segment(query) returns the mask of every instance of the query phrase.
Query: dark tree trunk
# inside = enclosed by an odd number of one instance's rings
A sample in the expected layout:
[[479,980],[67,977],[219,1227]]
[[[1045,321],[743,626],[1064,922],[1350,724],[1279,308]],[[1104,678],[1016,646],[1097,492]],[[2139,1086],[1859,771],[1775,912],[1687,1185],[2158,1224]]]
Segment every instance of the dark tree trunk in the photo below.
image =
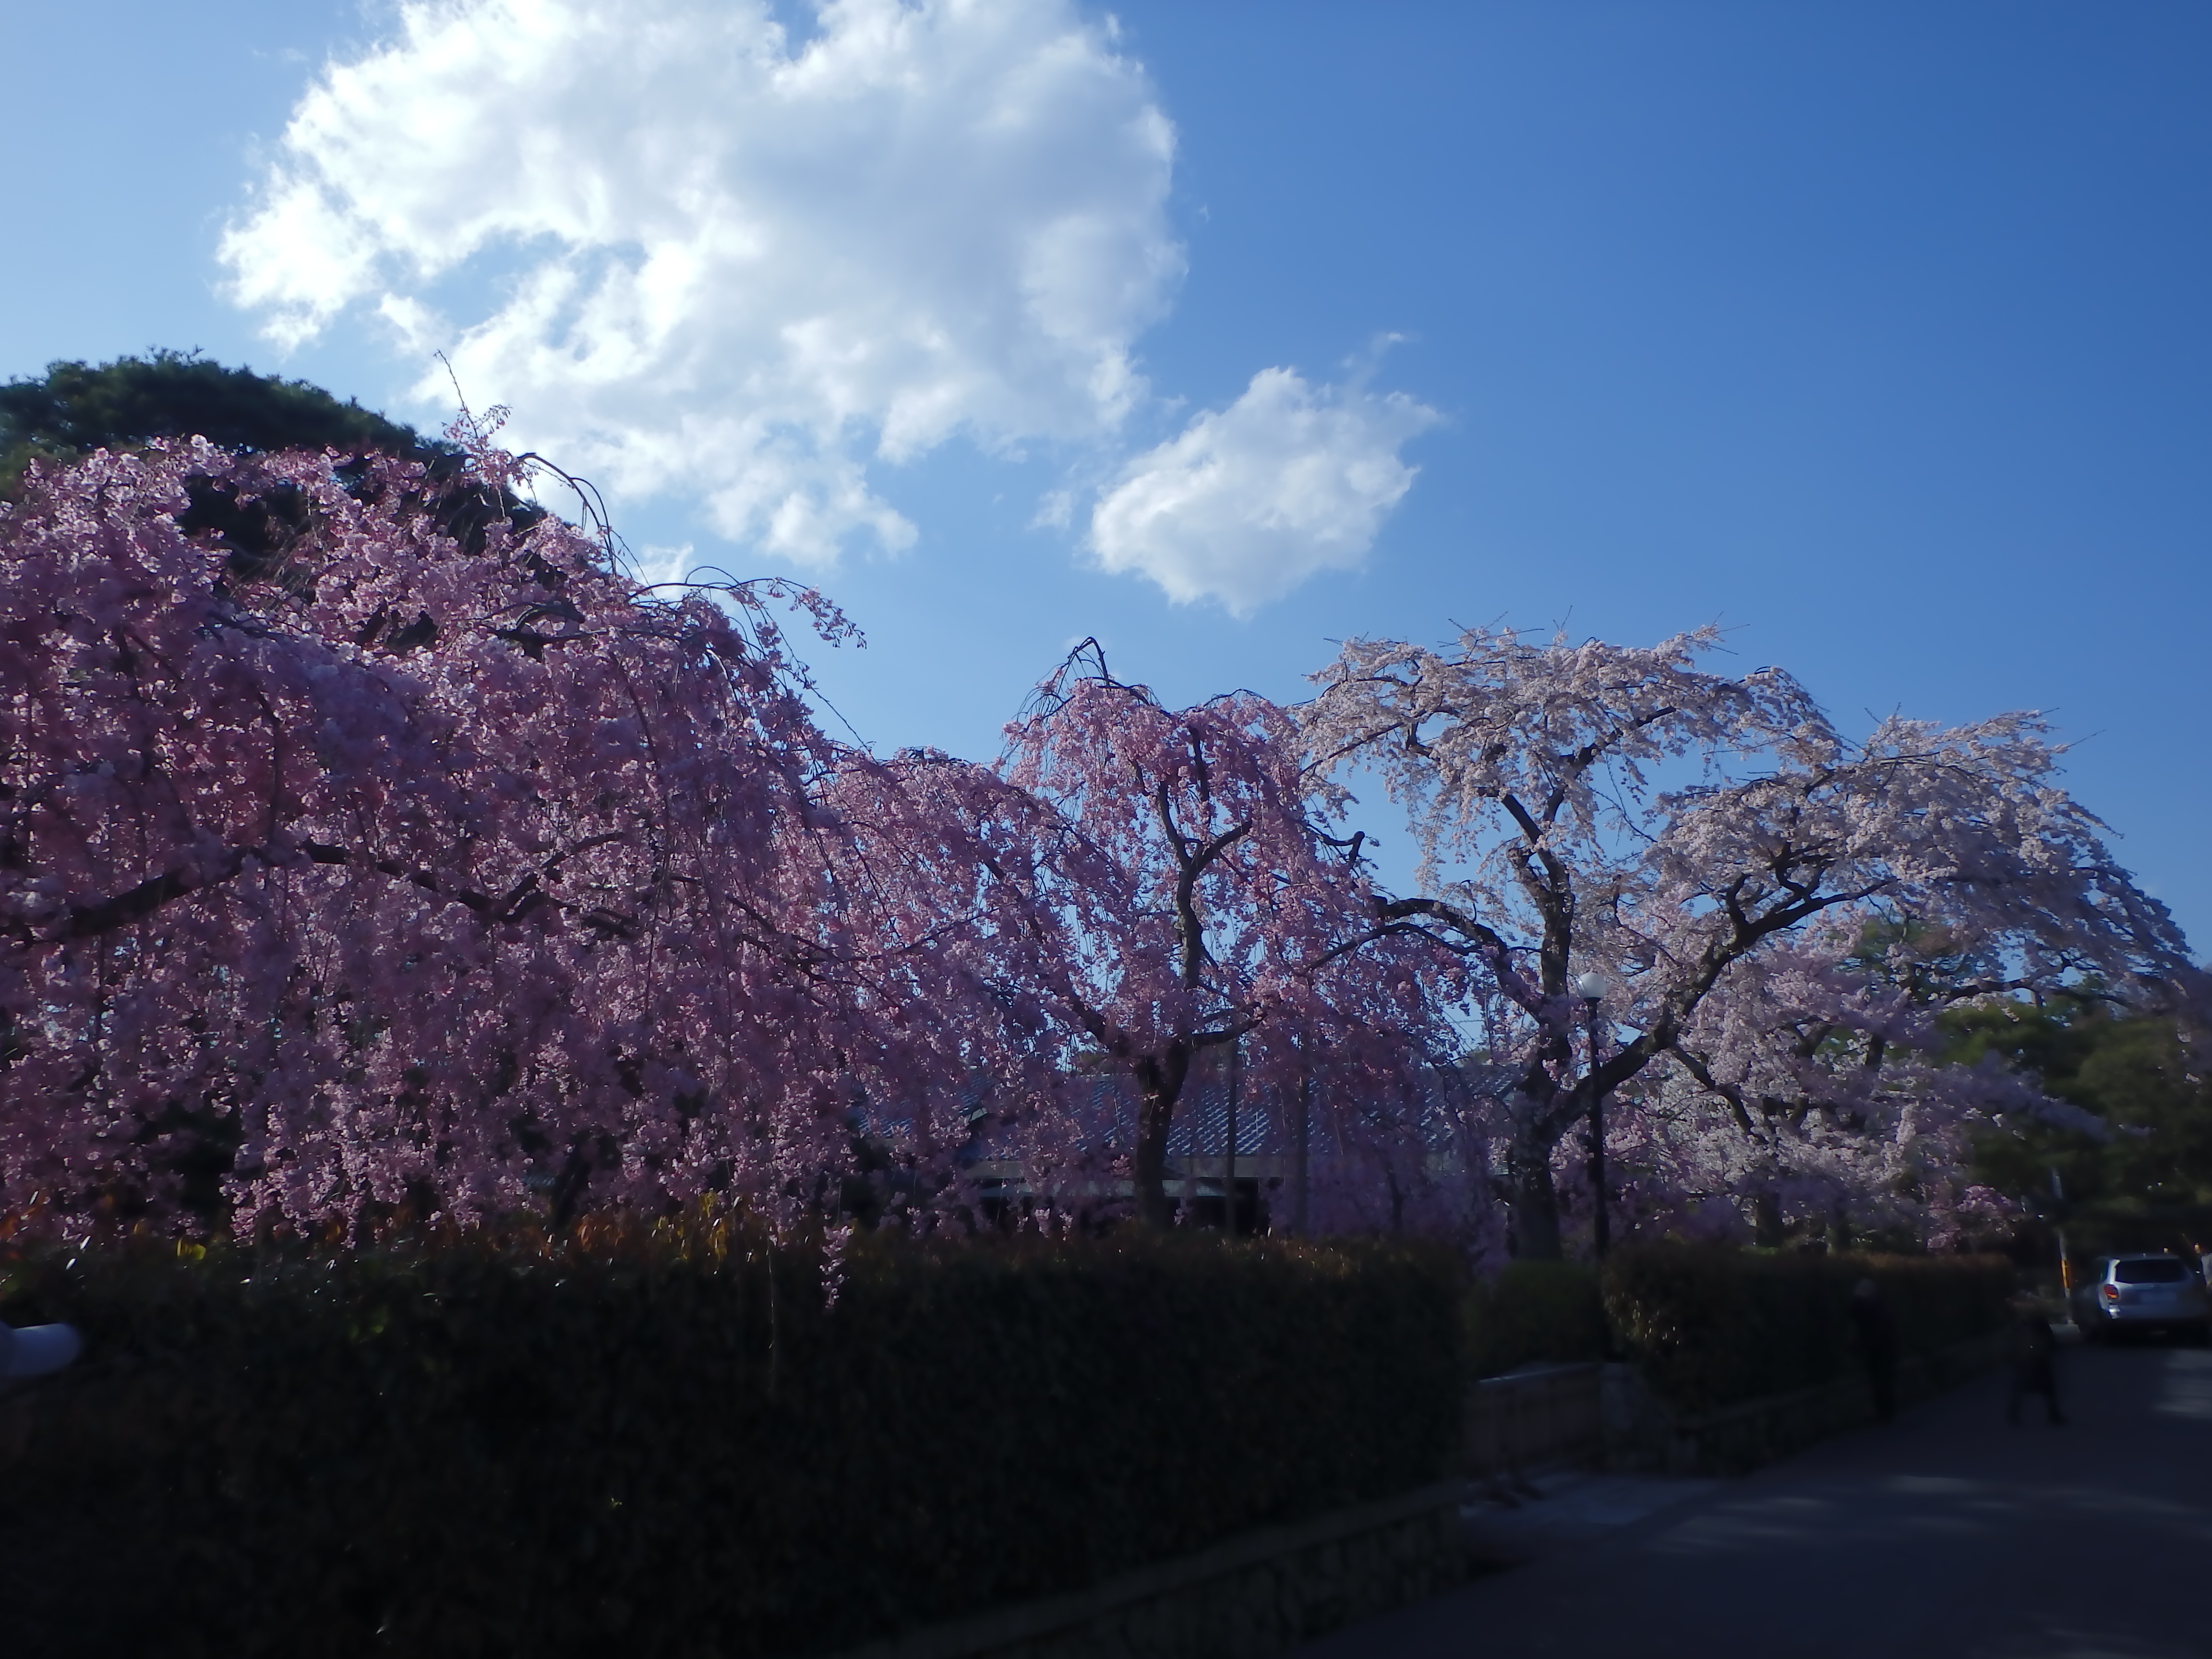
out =
[[1771,1249],[1780,1248],[1786,1241],[1786,1226],[1777,1195],[1771,1192],[1760,1192],[1754,1196],[1753,1206],[1753,1243],[1759,1247]]
[[1516,1135],[1512,1152],[1512,1222],[1516,1255],[1520,1259],[1552,1261],[1562,1259],[1557,1198],[1551,1170],[1550,1146],[1532,1130],[1523,1129]]
[[1139,1221],[1147,1226],[1165,1227],[1173,1224],[1176,1207],[1164,1191],[1169,1133],[1188,1069],[1188,1054],[1172,1049],[1164,1060],[1141,1060],[1134,1069],[1139,1089],[1139,1121],[1132,1170],[1134,1200]]
[[1174,1208],[1164,1190],[1167,1132],[1172,1109],[1148,1091],[1140,1097],[1139,1133],[1132,1166],[1138,1219],[1146,1225],[1164,1227],[1173,1224]]

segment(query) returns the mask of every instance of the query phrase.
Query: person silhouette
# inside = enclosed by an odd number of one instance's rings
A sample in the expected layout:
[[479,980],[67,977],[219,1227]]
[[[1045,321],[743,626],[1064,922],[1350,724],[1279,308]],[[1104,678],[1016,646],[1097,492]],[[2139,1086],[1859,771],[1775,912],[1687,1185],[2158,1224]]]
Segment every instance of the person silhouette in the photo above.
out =
[[1900,1347],[1894,1316],[1882,1297],[1874,1279],[1862,1278],[1853,1289],[1850,1307],[1877,1419],[1887,1423],[1896,1414],[1896,1383]]
[[2049,1425],[2062,1425],[2066,1420],[2060,1408],[2055,1372],[2056,1339],[2045,1310],[2035,1297],[2023,1295],[2014,1303],[2013,1373],[2007,1412],[2008,1422],[2017,1426],[2021,1420],[2022,1402],[2028,1395],[2040,1395],[2045,1401]]

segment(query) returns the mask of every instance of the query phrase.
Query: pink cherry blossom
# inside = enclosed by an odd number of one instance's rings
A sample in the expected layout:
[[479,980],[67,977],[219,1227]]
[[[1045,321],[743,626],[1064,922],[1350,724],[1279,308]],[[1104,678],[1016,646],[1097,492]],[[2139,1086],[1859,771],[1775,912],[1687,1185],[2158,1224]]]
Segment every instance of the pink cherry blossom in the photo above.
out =
[[[1384,933],[1355,843],[1334,841],[1305,799],[1295,726],[1285,710],[1250,693],[1231,693],[1179,711],[1113,676],[1093,647],[1079,653],[1042,685],[995,768],[917,751],[889,763],[902,786],[896,801],[875,771],[848,781],[866,799],[832,796],[846,822],[866,822],[884,851],[876,866],[905,883],[915,933],[934,929],[972,988],[970,1007],[999,1011],[999,1053],[1026,1056],[1025,1066],[1002,1066],[995,1092],[999,1127],[1045,1185],[1097,1191],[1102,1173],[1128,1182],[1139,1215],[1157,1224],[1170,1219],[1167,1148],[1186,1090],[1200,1068],[1236,1060],[1254,1111],[1322,1099],[1330,1148],[1322,1180],[1335,1214],[1358,1209],[1350,1189],[1382,1197],[1364,1214],[1371,1224],[1440,1179],[1426,1143],[1440,1132],[1419,1079],[1450,1033],[1438,1020],[1430,951]],[[1102,1068],[1125,1085],[1135,1121],[1125,1124],[1088,1080]]]
[[495,511],[513,465],[486,450],[460,485],[434,489],[403,463],[303,454],[242,459],[196,443],[40,474],[21,505],[0,509],[0,1193],[66,1215],[174,1207],[179,1158],[194,1145],[235,1146],[224,1197],[243,1214],[345,1221],[406,1200],[463,1218],[525,1204],[668,1203],[715,1188],[797,1205],[847,1156],[853,1095],[890,1072],[902,1087],[930,1062],[866,993],[880,953],[866,919],[828,902],[822,846],[839,835],[814,786],[839,755],[816,729],[761,590],[652,592],[617,573],[599,545],[555,519]]
[[[1705,1117],[1673,1118],[1677,1139],[1805,1174],[1810,1152],[1778,1158],[1774,1116],[1741,1110],[1768,1074],[1788,1070],[1790,1135],[1850,1119],[1888,1125],[1856,1144],[1855,1156],[1932,1157],[1940,1139],[1921,1132],[1931,1116],[1955,1122],[1964,1101],[2018,1094],[2014,1079],[1950,1076],[1927,1065],[1925,1042],[1882,1034],[1911,1014],[1841,970],[1840,959],[1868,926],[1942,936],[1982,966],[1961,994],[1996,998],[2088,975],[2170,1004],[2197,999],[2200,981],[2178,928],[2112,859],[2095,819],[2056,785],[2060,753],[2036,716],[2012,714],[1952,730],[1892,718],[1859,744],[1844,740],[1794,678],[1771,667],[1734,679],[1697,666],[1720,641],[1710,628],[1644,650],[1477,628],[1442,652],[1393,641],[1352,641],[1325,672],[1302,721],[1315,772],[1339,792],[1364,768],[1409,811],[1422,849],[1421,893],[1386,905],[1390,921],[1479,966],[1487,982],[1471,1004],[1490,1060],[1513,1078],[1502,1112],[1519,1249],[1535,1256],[1559,1252],[1554,1173],[1563,1140],[1602,1103],[1640,1079],[1646,1103],[1699,1101]],[[1585,1012],[1577,981],[1594,969],[1612,982],[1596,1020]],[[1872,1077],[1834,1063],[1838,1051],[1887,1043]],[[1803,1032],[1832,1019],[1820,1044],[1794,1055]]]

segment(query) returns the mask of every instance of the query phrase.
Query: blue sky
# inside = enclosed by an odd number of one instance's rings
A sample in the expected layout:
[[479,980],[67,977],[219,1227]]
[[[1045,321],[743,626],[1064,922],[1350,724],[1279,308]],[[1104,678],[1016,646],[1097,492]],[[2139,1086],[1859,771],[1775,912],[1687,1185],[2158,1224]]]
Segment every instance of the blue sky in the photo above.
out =
[[[2202,946],[2212,933],[2206,537],[2211,504],[2212,13],[2197,4],[1165,4],[978,3],[958,14],[785,8],[780,47],[732,0],[479,4],[417,15],[411,55],[399,9],[302,1],[60,7],[0,0],[11,72],[0,138],[15,164],[0,293],[0,376],[167,344],[303,376],[429,426],[428,349],[451,345],[474,399],[512,401],[519,432],[613,480],[631,542],[740,571],[807,574],[854,614],[870,648],[820,656],[832,696],[868,739],[979,753],[1071,640],[1098,635],[1118,669],[1182,700],[1239,684],[1287,698],[1348,633],[1427,638],[1492,620],[1638,642],[1718,620],[1743,665],[1787,665],[1850,727],[1891,708],[1943,721],[2035,706],[2079,743],[2068,780]],[[592,12],[674,32],[679,54],[531,47]],[[1027,98],[1000,142],[972,133],[976,107]],[[318,84],[343,95],[289,145],[286,125]],[[709,194],[670,183],[700,154],[720,157]],[[662,247],[673,286],[623,285]],[[703,42],[757,61],[718,79]],[[815,82],[776,76],[812,44]]]

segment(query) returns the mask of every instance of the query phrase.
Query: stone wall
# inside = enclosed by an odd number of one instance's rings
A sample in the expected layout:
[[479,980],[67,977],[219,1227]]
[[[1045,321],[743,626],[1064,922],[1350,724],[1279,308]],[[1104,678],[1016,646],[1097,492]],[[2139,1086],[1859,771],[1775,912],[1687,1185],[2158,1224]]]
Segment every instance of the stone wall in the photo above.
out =
[[[1607,1466],[1680,1474],[1727,1474],[1744,1473],[1875,1419],[1871,1392],[1865,1375],[1856,1372],[1815,1387],[1759,1398],[1698,1415],[1676,1415],[1651,1396],[1627,1366],[1613,1366],[1607,1379]],[[2013,1339],[2010,1331],[1999,1331],[1926,1355],[1908,1357],[1899,1364],[1897,1394],[1900,1407],[1932,1396],[2004,1361]]]
[[1599,1462],[1605,1449],[1607,1368],[1595,1363],[1538,1365],[1475,1382],[1468,1391],[1463,1409],[1462,1468],[1471,1477],[1496,1485],[1522,1480],[1547,1470]]
[[1130,1573],[1075,1594],[998,1609],[849,1651],[839,1659],[1256,1659],[1365,1617],[1438,1593],[1461,1580],[1466,1569],[1459,1515],[1463,1483],[1454,1480],[1405,1496],[1324,1516],[1293,1526],[1261,1529],[1185,1557]]

